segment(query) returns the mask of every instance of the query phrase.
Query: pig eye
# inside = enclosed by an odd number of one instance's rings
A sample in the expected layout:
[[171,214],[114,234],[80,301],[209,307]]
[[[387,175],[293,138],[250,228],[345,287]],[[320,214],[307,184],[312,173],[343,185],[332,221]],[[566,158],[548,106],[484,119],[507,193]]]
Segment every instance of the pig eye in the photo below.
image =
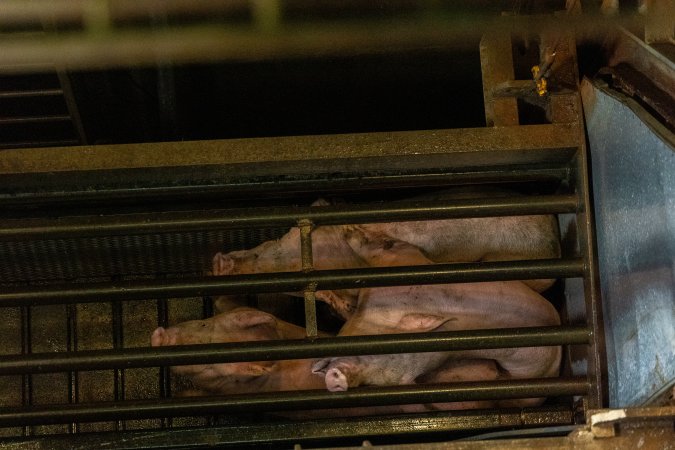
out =
[[202,328],[203,327],[206,327],[206,324],[205,323],[201,323]]

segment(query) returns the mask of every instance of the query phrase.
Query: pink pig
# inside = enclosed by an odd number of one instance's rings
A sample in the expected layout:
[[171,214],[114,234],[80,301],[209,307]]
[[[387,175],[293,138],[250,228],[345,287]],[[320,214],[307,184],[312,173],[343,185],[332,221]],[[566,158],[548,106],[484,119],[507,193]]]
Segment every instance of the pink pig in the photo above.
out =
[[[549,326],[560,324],[558,312],[549,302],[520,281],[494,282],[372,288],[360,289],[357,309],[338,334],[345,336],[520,327]],[[326,387],[333,392],[364,384],[379,385],[395,385],[412,383],[422,374],[430,372],[452,359],[486,359],[496,361],[504,378],[550,377],[558,374],[561,357],[561,347],[534,347],[528,348],[471,350],[464,351],[324,358],[313,366],[314,372],[326,374]],[[395,242],[386,249],[379,245],[379,236],[360,230],[349,237],[353,248],[357,248],[355,241],[360,243],[358,255],[366,262],[387,260],[392,266],[402,261],[408,264],[431,264],[428,258],[419,250],[405,242]]]
[[[407,258],[387,252],[379,256],[371,255],[367,262],[360,256],[363,246],[372,247],[377,244],[385,251],[397,242],[403,242],[422,252],[426,259],[437,263],[555,258],[560,256],[560,247],[557,223],[553,215],[537,215],[439,220],[355,225],[319,226],[312,233],[313,258],[314,268],[318,270],[356,268],[372,266],[413,265]],[[297,271],[301,270],[300,249],[300,233],[298,228],[293,228],[278,240],[264,242],[253,249],[216,254],[213,260],[213,275],[222,275]],[[350,318],[356,306],[358,289],[336,291],[317,291],[317,299],[326,302],[344,319]],[[540,292],[551,286],[554,280],[526,280],[525,284]],[[367,236],[368,242],[362,242],[363,236]],[[354,235],[362,237],[354,240]],[[325,205],[320,201],[314,204]]]
[[[196,388],[181,395],[210,395],[325,389],[323,374],[312,373],[311,367],[317,361],[310,359],[192,365],[172,367],[172,372],[188,378]],[[286,339],[300,339],[305,337],[305,329],[276,318],[270,314],[252,308],[240,307],[204,320],[189,321],[165,329],[161,327],[156,329],[151,337],[152,346],[180,345],[223,342],[239,342]],[[489,401],[470,401],[446,403],[353,408],[286,413],[282,415],[295,418],[309,418],[419,412],[434,410],[489,408],[506,403]],[[438,369],[419,377],[422,383],[438,383],[485,380],[494,380],[500,376],[494,361],[477,359],[452,360]]]

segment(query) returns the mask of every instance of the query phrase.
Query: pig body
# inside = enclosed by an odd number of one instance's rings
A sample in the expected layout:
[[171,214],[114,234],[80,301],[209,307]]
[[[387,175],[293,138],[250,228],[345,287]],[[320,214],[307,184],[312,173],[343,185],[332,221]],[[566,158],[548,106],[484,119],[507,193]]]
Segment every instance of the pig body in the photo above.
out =
[[[549,326],[560,324],[558,312],[548,301],[522,282],[516,281],[497,282],[468,283],[370,288],[360,290],[356,311],[338,333],[345,336],[520,327]],[[326,358],[316,363],[313,369],[326,375],[326,385],[329,390],[336,391],[363,384],[384,385],[410,384],[421,375],[437,368],[450,359],[487,359],[496,361],[506,378],[550,377],[558,374],[561,355],[561,347],[534,347],[530,348],[471,350],[461,351]],[[405,242],[398,241],[385,248],[378,244],[379,236],[362,229],[346,238],[366,263],[386,261],[389,265],[430,264],[430,260],[417,248]]]
[[[344,336],[480,329],[559,325],[558,314],[550,303],[521,282],[507,282],[496,282],[361,289],[357,311],[345,324],[338,335]],[[559,347],[535,347],[531,348],[470,350],[461,351],[360,356],[322,359],[314,367],[314,371],[326,373],[326,387],[333,392],[364,384],[373,385],[395,385],[411,383],[422,374],[432,371],[450,359],[488,359],[496,361],[506,378],[522,378],[555,376],[558,372],[561,352]]]
[[[182,395],[211,395],[324,389],[324,377],[320,374],[313,374],[311,368],[316,361],[311,359],[275,361],[172,366],[173,373],[187,377],[195,388]],[[185,322],[169,328],[157,328],[151,336],[152,346],[196,344],[200,343],[235,342],[287,339],[300,339],[305,337],[305,329],[278,319],[271,315],[252,308],[240,307],[208,319]],[[469,409],[493,407],[501,403],[490,401],[472,401],[431,404],[421,404],[305,411],[301,412],[284,413],[285,417],[308,418],[420,412],[435,410]],[[423,375],[419,381],[425,383],[440,383],[497,379],[500,375],[495,362],[490,360],[466,360],[451,360],[435,370]]]
[[[367,263],[361,256],[364,246],[371,247],[378,246],[387,251],[396,242],[406,243],[422,252],[426,259],[437,263],[555,258],[560,256],[557,222],[552,215],[475,218],[355,225],[320,226],[313,231],[312,238],[314,268],[318,270],[357,268],[372,266],[407,265],[405,258],[395,258],[399,263],[392,262],[392,258],[379,259],[371,256]],[[236,251],[216,254],[213,261],[213,275],[223,275],[299,271],[301,267],[299,228],[293,228],[279,240],[265,242],[250,250]],[[351,317],[356,305],[358,290],[353,289],[333,292],[317,291],[317,298],[329,304],[344,319]],[[528,280],[524,282],[539,292],[551,286],[554,280]],[[354,238],[355,234],[366,238],[367,242]]]

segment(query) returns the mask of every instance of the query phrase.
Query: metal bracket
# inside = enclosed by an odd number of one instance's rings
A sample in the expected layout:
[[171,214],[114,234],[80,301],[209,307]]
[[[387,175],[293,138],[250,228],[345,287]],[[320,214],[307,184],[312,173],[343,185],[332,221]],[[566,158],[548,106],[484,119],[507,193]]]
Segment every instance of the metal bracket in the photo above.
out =
[[672,428],[675,418],[675,406],[668,406],[664,407],[634,408],[619,409],[591,410],[588,413],[590,428],[593,437],[598,438],[615,437],[619,427],[628,423],[637,424],[648,427],[650,426],[662,426],[662,422],[669,421]]

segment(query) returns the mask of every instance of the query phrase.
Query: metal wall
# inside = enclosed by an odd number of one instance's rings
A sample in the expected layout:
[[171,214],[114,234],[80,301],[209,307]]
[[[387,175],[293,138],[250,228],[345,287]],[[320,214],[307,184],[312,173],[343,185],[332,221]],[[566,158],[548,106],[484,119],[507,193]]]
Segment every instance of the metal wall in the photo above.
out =
[[650,404],[671,389],[675,380],[675,235],[675,135],[647,116],[635,102],[585,80],[582,91],[591,155],[599,266],[605,323],[608,364],[609,407],[620,407]]

